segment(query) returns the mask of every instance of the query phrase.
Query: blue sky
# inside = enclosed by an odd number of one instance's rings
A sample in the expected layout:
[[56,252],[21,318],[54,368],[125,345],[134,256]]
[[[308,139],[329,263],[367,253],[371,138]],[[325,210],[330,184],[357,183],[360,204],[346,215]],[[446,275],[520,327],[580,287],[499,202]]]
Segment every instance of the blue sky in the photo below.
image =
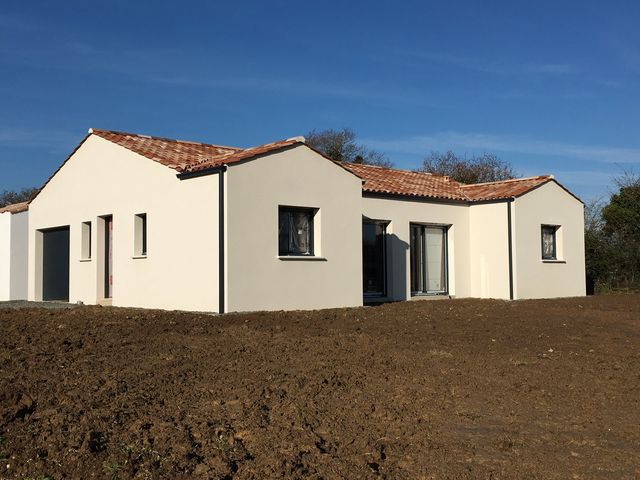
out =
[[250,146],[306,133],[312,129],[351,127],[369,147],[384,151],[401,168],[415,168],[429,151],[451,149],[461,154],[491,152],[512,163],[521,175],[551,173],[585,200],[609,193],[611,177],[640,165],[640,2],[543,1],[355,2],[234,1],[148,2],[0,1],[0,190],[40,185],[68,155],[90,127],[119,130],[229,145]]

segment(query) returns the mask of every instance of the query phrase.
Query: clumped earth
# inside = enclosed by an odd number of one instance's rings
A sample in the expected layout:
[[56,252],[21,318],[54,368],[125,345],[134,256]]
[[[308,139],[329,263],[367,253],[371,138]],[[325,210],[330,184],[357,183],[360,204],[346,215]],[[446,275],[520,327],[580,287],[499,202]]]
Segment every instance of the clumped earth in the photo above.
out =
[[468,300],[418,301],[363,308],[312,312],[258,313],[219,316],[83,306],[64,310],[0,310],[0,477],[40,479],[85,478],[193,478],[238,479],[295,478],[447,479],[640,478],[640,295],[614,295],[575,299],[512,302]]

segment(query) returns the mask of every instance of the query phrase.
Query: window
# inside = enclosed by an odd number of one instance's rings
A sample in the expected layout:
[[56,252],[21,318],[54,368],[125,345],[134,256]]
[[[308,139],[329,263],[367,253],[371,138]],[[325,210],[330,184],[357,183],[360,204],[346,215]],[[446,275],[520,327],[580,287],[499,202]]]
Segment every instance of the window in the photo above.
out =
[[386,296],[386,238],[387,222],[373,221],[368,220],[363,223],[363,292],[365,296]]
[[147,256],[147,213],[135,215],[135,222],[134,226],[135,230],[134,235],[134,247],[135,251],[134,252],[135,256],[139,257],[143,257]]
[[557,260],[557,242],[556,235],[558,228],[557,226],[543,225],[541,227],[542,253],[542,260]]
[[92,239],[92,233],[91,222],[83,222],[81,229],[81,260],[90,260],[92,255],[91,249]]
[[410,225],[410,257],[411,279],[411,290],[413,295],[428,294],[446,294],[448,290],[447,249],[447,228],[442,226],[421,225],[414,224]]
[[313,238],[314,234],[313,227],[313,221],[316,211],[315,209],[292,207],[279,207],[279,256],[314,256],[314,251]]

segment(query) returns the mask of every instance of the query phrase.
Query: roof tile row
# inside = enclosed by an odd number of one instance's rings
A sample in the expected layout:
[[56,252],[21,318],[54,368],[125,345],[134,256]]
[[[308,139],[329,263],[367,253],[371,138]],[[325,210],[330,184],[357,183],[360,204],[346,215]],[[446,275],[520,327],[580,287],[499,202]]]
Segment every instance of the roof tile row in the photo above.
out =
[[[447,177],[431,174],[351,163],[340,163],[340,165],[362,179],[364,192],[442,199],[468,202],[504,199],[518,196],[551,180],[552,176],[541,176],[472,185],[464,185]],[[240,148],[184,141],[128,133],[93,129],[91,133],[183,173],[200,171],[246,160],[304,143],[303,139],[295,138],[244,149]]]

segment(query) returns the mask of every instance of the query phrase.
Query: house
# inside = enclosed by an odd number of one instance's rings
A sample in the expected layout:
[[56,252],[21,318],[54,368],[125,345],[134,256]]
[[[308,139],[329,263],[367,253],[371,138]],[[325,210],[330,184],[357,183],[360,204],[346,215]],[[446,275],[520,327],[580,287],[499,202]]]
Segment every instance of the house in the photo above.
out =
[[28,203],[24,202],[0,208],[0,301],[17,300],[25,300],[27,296],[27,271],[28,219]]
[[224,312],[258,310],[305,309],[358,306],[364,302],[430,298],[436,295],[512,299],[585,295],[583,203],[549,175],[477,185],[464,185],[442,176],[333,161],[306,145],[302,136],[247,149],[100,130],[92,130],[46,183],[29,206],[29,300],[64,300],[94,304]]

